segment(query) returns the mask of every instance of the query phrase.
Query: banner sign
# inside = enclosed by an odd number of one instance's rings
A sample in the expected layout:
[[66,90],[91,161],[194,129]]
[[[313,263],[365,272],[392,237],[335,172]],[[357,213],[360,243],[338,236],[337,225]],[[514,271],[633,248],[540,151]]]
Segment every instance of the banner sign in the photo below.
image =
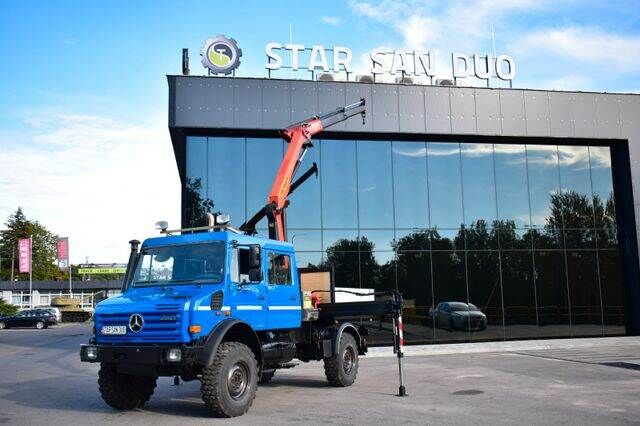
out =
[[78,273],[84,275],[93,275],[116,274],[125,274],[126,270],[126,264],[84,264],[79,266]]
[[66,270],[69,265],[69,245],[68,238],[59,238],[57,241],[57,258],[58,266],[60,270]]
[[19,273],[29,273],[31,269],[31,259],[32,253],[31,240],[30,238],[18,239],[18,251]]

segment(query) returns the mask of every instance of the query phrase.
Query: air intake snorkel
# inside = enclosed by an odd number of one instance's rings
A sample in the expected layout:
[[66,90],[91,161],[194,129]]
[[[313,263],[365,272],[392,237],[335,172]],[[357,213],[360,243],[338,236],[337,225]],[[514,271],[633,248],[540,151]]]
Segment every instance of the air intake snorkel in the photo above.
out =
[[134,240],[129,241],[130,247],[130,254],[126,271],[123,282],[122,289],[123,294],[128,288],[129,283],[133,277],[138,256],[138,250],[140,243],[140,241],[134,239]]

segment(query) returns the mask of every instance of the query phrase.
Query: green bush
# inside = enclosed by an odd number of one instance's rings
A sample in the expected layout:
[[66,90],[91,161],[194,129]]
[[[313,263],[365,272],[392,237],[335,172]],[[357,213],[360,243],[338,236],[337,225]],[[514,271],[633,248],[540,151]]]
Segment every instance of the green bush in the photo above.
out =
[[7,302],[3,299],[0,298],[0,316],[10,316],[15,315],[18,311],[18,307],[15,306]]

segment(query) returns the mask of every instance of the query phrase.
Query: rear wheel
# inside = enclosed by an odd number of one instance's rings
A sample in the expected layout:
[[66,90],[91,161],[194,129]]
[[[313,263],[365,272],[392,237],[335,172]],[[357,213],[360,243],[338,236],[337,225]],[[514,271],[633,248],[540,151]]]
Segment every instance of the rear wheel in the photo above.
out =
[[355,381],[358,369],[358,352],[356,342],[354,338],[351,334],[344,332],[341,337],[339,344],[338,353],[332,357],[324,359],[324,366],[325,374],[329,383],[333,386],[340,387],[346,387],[352,385]]
[[218,417],[232,417],[239,416],[247,412],[254,400],[258,381],[258,367],[254,354],[249,347],[241,343],[235,342],[223,342],[218,348],[212,365],[203,369],[201,391],[203,400],[211,415]]
[[0,322],[0,329],[5,329],[6,327],[6,323],[1,321]]
[[44,322],[40,321],[39,321],[37,322],[36,322],[35,326],[37,329],[41,329],[45,328],[45,326]]
[[100,393],[104,401],[111,407],[121,410],[129,410],[134,408],[141,407],[148,401],[153,393],[156,386],[157,377],[136,376],[119,373],[117,371],[117,367],[113,364],[102,363],[100,368],[98,381]]

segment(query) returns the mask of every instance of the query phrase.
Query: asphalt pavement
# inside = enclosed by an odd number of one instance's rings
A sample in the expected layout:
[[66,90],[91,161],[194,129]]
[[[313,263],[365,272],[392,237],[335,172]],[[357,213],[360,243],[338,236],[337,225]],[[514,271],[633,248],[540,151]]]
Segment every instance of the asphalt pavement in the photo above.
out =
[[302,364],[292,369],[278,371],[270,384],[260,387],[253,405],[248,414],[239,418],[223,420],[208,418],[200,398],[198,381],[174,386],[171,378],[161,378],[155,394],[144,408],[127,412],[113,410],[102,402],[97,389],[97,365],[78,362],[78,345],[89,340],[88,324],[66,324],[44,330],[26,329],[0,331],[0,424],[51,425],[95,424],[207,424],[227,422],[233,424],[460,424],[629,424],[640,424],[640,346],[637,341],[620,339],[614,346],[582,347],[570,349],[542,349],[499,352],[407,356],[405,360],[408,397],[397,397],[397,358],[380,356],[361,359],[357,382],[350,388],[331,388],[325,381],[321,362]]

